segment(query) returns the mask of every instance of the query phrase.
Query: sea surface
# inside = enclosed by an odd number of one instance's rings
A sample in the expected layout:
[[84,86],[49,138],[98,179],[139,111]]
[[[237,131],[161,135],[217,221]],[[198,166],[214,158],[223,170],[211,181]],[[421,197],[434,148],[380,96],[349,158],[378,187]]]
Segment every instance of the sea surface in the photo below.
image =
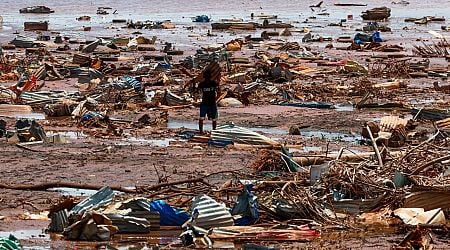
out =
[[[379,0],[375,1],[345,0],[324,0],[321,9],[311,9],[308,5],[317,4],[319,0],[312,1],[276,0],[265,1],[261,0],[177,0],[173,1],[133,0],[116,1],[98,0],[63,0],[59,1],[29,0],[1,0],[0,9],[0,14],[3,18],[3,24],[0,29],[0,43],[12,38],[18,33],[25,35],[30,35],[23,31],[23,22],[28,21],[49,21],[50,32],[86,39],[114,34],[130,34],[136,30],[123,29],[123,24],[113,24],[112,19],[124,19],[136,21],[152,20],[157,21],[170,20],[176,24],[177,30],[152,30],[144,31],[144,35],[155,35],[169,40],[174,39],[182,34],[180,27],[184,30],[188,26],[193,26],[199,30],[193,32],[202,32],[210,28],[209,24],[198,24],[192,22],[191,17],[198,15],[205,14],[211,17],[213,21],[218,21],[223,18],[242,18],[246,21],[250,20],[250,13],[278,15],[280,21],[293,23],[299,29],[306,27],[322,35],[336,36],[337,35],[354,34],[354,28],[361,23],[360,15],[362,11],[374,7],[386,6],[392,9],[392,16],[388,23],[394,30],[404,30],[404,26],[411,28],[408,32],[404,32],[406,37],[413,36],[418,36],[428,29],[439,30],[441,25],[448,25],[449,21],[439,24],[430,24],[419,27],[413,24],[404,22],[405,17],[420,17],[428,15],[450,17],[450,0],[430,0],[426,1],[410,0],[408,5],[392,4],[402,0]],[[34,5],[44,5],[56,10],[51,14],[20,14],[18,9]],[[337,22],[342,19],[346,19],[351,14],[354,20],[347,20],[348,31],[328,25]],[[346,7],[334,6],[334,2],[345,3],[364,3],[368,6],[360,7]],[[96,15],[97,7],[110,7],[110,15]],[[76,21],[76,18],[85,15],[90,16],[91,20],[87,22]],[[196,38],[183,40],[185,47],[196,42]],[[91,32],[80,31],[84,26],[92,27]],[[218,37],[216,42],[220,42],[224,39]],[[320,13],[326,13],[329,15],[317,15]],[[310,19],[313,15],[316,19]]]

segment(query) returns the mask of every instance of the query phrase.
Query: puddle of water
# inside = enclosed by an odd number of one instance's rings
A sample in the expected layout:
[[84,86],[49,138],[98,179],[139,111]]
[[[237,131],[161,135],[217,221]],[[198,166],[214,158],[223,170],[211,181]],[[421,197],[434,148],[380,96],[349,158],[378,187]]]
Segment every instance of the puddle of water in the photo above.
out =
[[320,152],[322,151],[322,147],[318,146],[305,146],[302,148],[298,148],[300,149],[293,148],[289,149],[290,154],[291,153],[294,152],[300,152],[304,153],[309,152]]
[[437,101],[433,98],[429,99],[424,99],[424,100],[422,99],[410,98],[409,101],[411,104],[412,105],[426,105],[435,103]]
[[[172,129],[176,129],[181,128],[197,130],[198,128],[198,123],[196,122],[190,121],[176,120],[172,120],[170,118],[167,124],[167,128]],[[212,125],[211,122],[207,121],[205,121],[203,127],[207,130],[212,129]]]
[[45,120],[46,118],[44,113],[30,113],[28,114],[15,114],[15,118],[18,119],[30,119],[41,120]]
[[337,105],[333,105],[335,106],[335,110],[338,112],[353,112],[354,110],[354,109],[353,105],[345,104],[335,104]]
[[166,147],[170,146],[170,142],[174,141],[176,140],[172,138],[154,139],[149,139],[133,137],[128,137],[121,140],[125,142],[123,143],[119,143],[116,145],[148,145],[160,147]]
[[256,127],[252,128],[247,128],[250,129],[252,131],[256,132],[260,132],[268,134],[276,134],[281,135],[288,134],[288,132],[289,131],[276,128],[265,128]]
[[46,133],[47,137],[52,137],[58,135],[59,135],[66,138],[71,139],[77,139],[82,138],[87,136],[81,131],[69,131],[59,132],[51,131],[47,131]]
[[[159,231],[153,231],[147,234],[117,234],[113,236],[113,238],[108,245],[112,246],[118,249],[144,249],[145,247],[149,247],[157,245],[166,245],[170,243],[181,243],[179,236],[182,231],[178,230],[161,230]],[[5,232],[0,232],[0,237],[9,237],[11,234],[19,240],[32,240],[36,239],[43,240],[55,240],[50,234],[45,234],[42,229],[31,229],[29,230],[21,230]],[[79,247],[83,249],[89,248],[90,249],[96,248],[97,243],[91,242],[71,242],[70,245]],[[42,246],[23,246],[23,249],[50,249],[50,248]]]
[[[198,128],[198,124],[197,122],[189,121],[173,120],[169,120],[167,126],[167,128],[174,129],[183,128],[197,130]],[[276,128],[253,127],[252,127],[243,127],[255,132],[259,132],[267,134],[278,134],[282,135],[284,134],[288,134],[288,132],[289,131]],[[204,129],[207,130],[213,129],[212,128],[211,122],[207,121],[204,124]]]
[[324,139],[332,141],[339,141],[346,142],[357,143],[357,141],[361,139],[361,136],[357,135],[343,133],[337,132],[332,132],[316,130],[312,131],[305,131],[301,130],[301,135],[305,137],[318,138]]
[[30,230],[26,230],[8,231],[10,232],[4,231],[0,231],[0,238],[7,237],[9,237],[9,235],[13,235],[15,237],[20,240],[35,239],[46,239],[46,240],[50,239],[49,235],[44,233],[43,232],[41,229],[28,229]]
[[[175,241],[179,241],[179,236],[182,231],[176,230],[162,230],[158,231],[153,231],[148,234],[116,234],[113,239],[113,241],[124,242],[133,242],[132,244],[138,245],[138,243],[144,243],[148,246],[161,245],[166,245]],[[117,249],[132,249],[130,244],[121,244],[117,245]],[[115,246],[114,242],[112,245]],[[139,244],[139,246],[143,246]]]
[[[61,193],[62,195],[79,196],[90,196],[98,192],[98,190],[84,189],[73,188],[61,187],[58,187],[54,188],[50,188],[46,190],[49,191],[53,191]],[[122,194],[122,192],[117,191],[113,191],[115,195],[116,194]]]

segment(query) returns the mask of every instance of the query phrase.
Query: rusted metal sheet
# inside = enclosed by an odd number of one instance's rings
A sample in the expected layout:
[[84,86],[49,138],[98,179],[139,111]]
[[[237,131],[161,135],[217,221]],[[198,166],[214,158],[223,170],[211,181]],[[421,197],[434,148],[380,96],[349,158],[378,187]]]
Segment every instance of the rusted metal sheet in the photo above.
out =
[[90,66],[91,60],[91,58],[89,56],[80,54],[74,54],[73,57],[72,62],[75,64],[77,64],[83,67],[84,66]]
[[24,22],[24,30],[27,31],[47,31],[48,29],[48,22],[46,21],[42,22],[42,21],[38,22]]
[[257,23],[249,22],[226,22],[222,23],[212,23],[211,26],[213,30],[218,29],[237,29],[252,30],[257,29],[255,28],[259,25]]
[[436,126],[437,125],[439,129],[444,130],[450,130],[450,118],[445,118],[447,119],[443,119],[436,122]]
[[398,127],[399,125],[403,127],[403,128],[406,127],[407,123],[407,120],[399,117],[397,116],[385,116],[381,118],[380,126],[381,130],[381,131],[388,132],[389,132],[393,129],[399,128]]

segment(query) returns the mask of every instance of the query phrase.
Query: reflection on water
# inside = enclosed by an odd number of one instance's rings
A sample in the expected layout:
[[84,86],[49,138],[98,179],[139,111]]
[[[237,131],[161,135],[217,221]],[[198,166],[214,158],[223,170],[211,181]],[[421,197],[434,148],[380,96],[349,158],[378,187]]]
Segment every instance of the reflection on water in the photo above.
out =
[[[335,36],[340,35],[354,35],[356,27],[362,25],[359,16],[361,12],[367,9],[384,5],[392,9],[392,14],[388,24],[394,31],[399,30],[406,26],[411,28],[412,32],[403,32],[409,38],[416,38],[419,31],[440,30],[440,23],[432,23],[422,26],[403,22],[406,17],[420,17],[429,15],[446,16],[450,13],[450,4],[442,5],[442,1],[433,0],[427,1],[409,0],[410,4],[405,6],[399,5],[393,5],[389,2],[367,1],[368,7],[346,7],[334,6],[332,2],[323,3],[323,11],[330,14],[326,16],[317,15],[318,11],[313,11],[308,8],[310,1],[285,0],[259,1],[243,1],[239,0],[217,1],[195,0],[197,1],[179,0],[171,1],[169,5],[166,1],[131,0],[127,1],[91,0],[78,0],[54,1],[38,0],[34,1],[24,0],[2,0],[0,7],[0,12],[4,18],[4,25],[11,28],[9,31],[0,30],[0,34],[7,35],[13,39],[12,31],[18,30],[23,34],[35,37],[35,33],[23,31],[23,22],[28,21],[49,21],[49,27],[51,31],[56,32],[79,39],[90,39],[100,36],[110,36],[117,31],[128,36],[136,30],[122,29],[123,24],[113,24],[112,19],[122,19],[138,21],[152,20],[161,21],[169,19],[175,23],[177,30],[139,30],[145,36],[157,35],[162,41],[176,41],[179,47],[186,48],[195,42],[197,45],[228,42],[230,37],[227,32],[220,32],[224,35],[208,38],[203,41],[193,38],[189,38],[187,34],[193,33],[204,34],[211,27],[209,24],[193,23],[191,17],[202,14],[210,15],[214,21],[224,18],[237,17],[242,18],[246,21],[251,21],[250,14],[255,13],[277,14],[280,21],[291,22],[299,22],[294,25],[300,28],[306,27],[313,28],[313,32],[319,32],[323,35]],[[17,10],[30,5],[47,5],[56,11],[51,14],[19,14]],[[350,14],[354,16],[355,20],[349,20],[344,24],[348,27],[341,29],[327,25],[345,18]],[[112,8],[111,13],[116,12],[116,14],[102,15],[97,15],[96,11],[99,6],[108,6]],[[87,22],[80,22],[75,19],[84,15],[90,16],[91,20]],[[84,26],[92,26],[92,31],[82,32],[78,31]],[[285,39],[300,41],[300,36],[293,36]],[[195,26],[195,31],[188,31],[185,26]],[[302,23],[305,19],[310,19],[307,23]],[[258,34],[261,32],[256,30],[253,34]],[[316,19],[308,18],[315,15]],[[8,40],[3,35],[2,40]],[[385,36],[390,36],[386,32]],[[247,34],[253,33],[246,31]]]
[[149,145],[159,147],[168,147],[172,141],[175,141],[175,139],[171,138],[154,139],[150,139],[135,137],[130,137],[122,139],[122,142],[116,143],[116,145]]
[[[174,129],[182,128],[189,129],[197,130],[198,128],[198,124],[196,121],[176,120],[172,120],[170,119],[167,124],[167,128]],[[255,132],[259,132],[267,134],[280,134],[278,135],[288,134],[288,131],[276,128],[256,127],[248,127],[240,126]],[[211,125],[212,126],[210,121],[205,121],[204,124],[204,130],[208,130],[212,129]]]
[[27,114],[16,114],[14,115],[16,119],[27,119],[44,120],[46,118],[44,113],[31,113]]
[[[55,249],[50,246],[50,241],[64,241],[64,242],[57,243],[60,247],[65,246],[71,246],[71,249],[81,248],[82,249],[99,249],[98,246],[110,246],[119,249],[143,249],[147,247],[166,245],[171,244],[169,243],[182,244],[178,237],[182,231],[180,230],[166,230],[163,228],[159,231],[154,231],[147,234],[118,234],[114,235],[111,241],[102,243],[90,241],[65,241],[63,240],[63,236],[59,234],[47,234],[43,232],[43,229],[34,229],[11,231],[0,231],[0,238],[12,235],[21,241],[22,249]],[[48,246],[40,246],[43,244],[48,245]]]
[[[61,193],[62,195],[73,196],[90,196],[98,192],[98,190],[86,189],[73,188],[61,187],[58,187],[54,188],[50,188],[46,190],[49,191],[53,191]],[[121,192],[117,191],[113,191],[115,195],[116,194],[124,194]]]
[[354,111],[354,109],[353,105],[347,104],[337,104],[335,105],[334,106],[336,111],[341,112],[350,112]]
[[15,237],[20,240],[31,239],[37,238],[42,239],[50,239],[50,238],[48,234],[43,233],[43,230],[39,229],[29,229],[27,230],[7,231],[0,231],[0,238],[7,237],[9,237],[9,235],[13,235]]
[[338,132],[333,132],[317,130],[302,130],[301,133],[302,136],[307,137],[316,138],[333,141],[339,141],[343,142],[356,143],[361,139],[360,135],[349,134]]

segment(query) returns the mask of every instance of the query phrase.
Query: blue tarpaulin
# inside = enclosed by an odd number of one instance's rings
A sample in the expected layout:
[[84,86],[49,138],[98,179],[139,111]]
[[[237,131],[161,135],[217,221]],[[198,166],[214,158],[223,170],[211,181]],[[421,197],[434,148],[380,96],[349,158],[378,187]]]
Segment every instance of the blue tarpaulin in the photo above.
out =
[[238,197],[236,203],[233,208],[231,212],[232,215],[241,215],[241,218],[235,220],[235,225],[241,226],[244,225],[249,225],[255,223],[259,216],[258,207],[258,203],[257,198],[251,190],[253,185],[245,185],[244,189]]
[[199,15],[193,18],[194,23],[195,22],[210,22],[210,18],[206,15]]
[[185,222],[191,218],[190,214],[182,210],[173,207],[166,203],[165,201],[161,200],[157,200],[150,202],[150,207],[151,211],[159,212],[160,216],[160,225],[163,226],[182,226]]
[[354,42],[357,44],[363,44],[367,42],[373,42],[378,43],[383,42],[380,32],[377,31],[372,34],[372,35],[361,33],[357,33],[354,38]]

